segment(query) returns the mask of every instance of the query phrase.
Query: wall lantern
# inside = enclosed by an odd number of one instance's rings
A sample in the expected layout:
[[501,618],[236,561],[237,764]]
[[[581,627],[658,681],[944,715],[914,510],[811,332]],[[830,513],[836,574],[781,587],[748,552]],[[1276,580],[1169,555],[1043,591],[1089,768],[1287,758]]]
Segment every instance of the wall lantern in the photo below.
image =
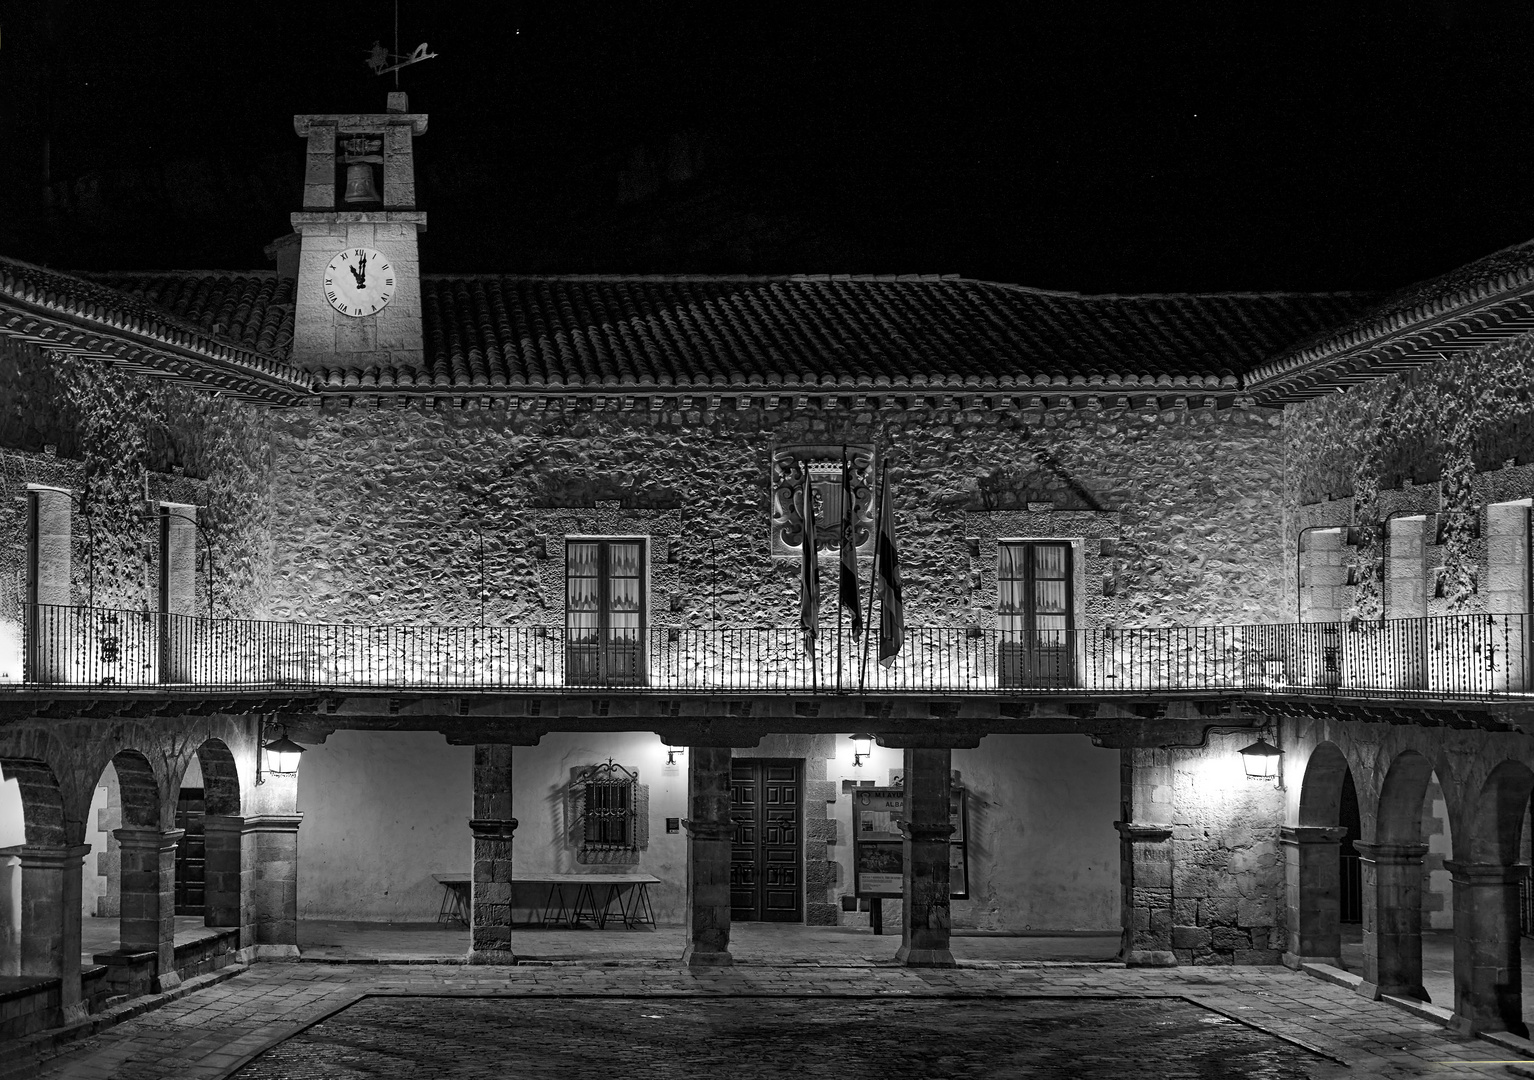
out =
[[850,736],[854,746],[854,767],[861,767],[864,760],[871,755],[873,740],[872,735],[862,734],[854,734]]
[[1249,779],[1271,780],[1277,777],[1279,764],[1283,751],[1269,743],[1260,735],[1256,742],[1240,750],[1246,774]]
[[277,775],[294,775],[298,771],[300,756],[306,749],[288,738],[285,727],[281,736],[263,745],[267,772]]
[[667,746],[667,765],[677,765],[676,756],[685,753],[685,747],[681,747]]

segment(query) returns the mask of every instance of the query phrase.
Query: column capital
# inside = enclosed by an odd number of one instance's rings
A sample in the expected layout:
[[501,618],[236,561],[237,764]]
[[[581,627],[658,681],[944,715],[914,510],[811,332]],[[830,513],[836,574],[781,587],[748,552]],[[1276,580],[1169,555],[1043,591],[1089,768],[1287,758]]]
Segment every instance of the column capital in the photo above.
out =
[[297,833],[304,814],[295,812],[290,814],[266,814],[247,816],[243,819],[245,833]]
[[479,840],[511,840],[518,825],[518,819],[478,818],[469,820],[470,829],[474,839]]
[[1131,842],[1157,842],[1169,840],[1174,832],[1169,825],[1115,821],[1114,826],[1124,840]]
[[1444,867],[1451,873],[1454,884],[1475,885],[1493,885],[1512,884],[1525,880],[1529,874],[1529,866],[1525,864],[1473,863],[1449,860],[1445,860]]
[[1363,861],[1380,865],[1404,865],[1421,864],[1429,850],[1429,845],[1425,843],[1367,843],[1355,841],[1354,847]]
[[1298,846],[1310,845],[1340,844],[1347,834],[1347,828],[1342,826],[1325,827],[1283,826],[1280,831],[1280,843]]
[[19,857],[21,869],[43,869],[68,867],[71,860],[81,860],[91,851],[91,845],[85,844],[56,847],[24,844],[0,848],[0,856],[10,856]]
[[112,834],[123,848],[144,850],[149,849],[162,851],[174,849],[185,833],[185,829],[172,829],[168,830],[145,828],[126,827],[113,830]]
[[724,840],[733,838],[736,825],[730,821],[717,822],[713,821],[697,821],[690,819],[682,819],[681,824],[691,836],[701,840]]
[[208,833],[223,832],[244,833],[246,818],[236,815],[205,815],[203,819],[204,831]]

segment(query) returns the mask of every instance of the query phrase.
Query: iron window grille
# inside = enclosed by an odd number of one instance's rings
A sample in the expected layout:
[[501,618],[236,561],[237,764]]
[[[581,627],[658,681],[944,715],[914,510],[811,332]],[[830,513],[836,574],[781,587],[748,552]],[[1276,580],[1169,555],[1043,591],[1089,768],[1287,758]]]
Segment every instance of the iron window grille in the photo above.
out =
[[592,766],[577,775],[575,785],[579,809],[578,825],[583,853],[596,852],[637,851],[639,845],[636,826],[637,774],[610,760],[603,764]]

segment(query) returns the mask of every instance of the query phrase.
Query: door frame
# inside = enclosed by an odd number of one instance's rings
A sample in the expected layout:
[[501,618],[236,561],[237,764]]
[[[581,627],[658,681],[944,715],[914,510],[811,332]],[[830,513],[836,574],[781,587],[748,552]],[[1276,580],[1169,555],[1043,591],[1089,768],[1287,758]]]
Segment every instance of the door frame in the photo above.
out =
[[[750,919],[741,921],[783,922],[792,925],[805,925],[808,910],[805,841],[807,801],[805,791],[807,768],[806,758],[792,757],[742,756],[732,758],[732,811],[734,806],[733,797],[733,770],[736,765],[749,765],[762,768],[772,765],[792,765],[797,771],[796,833],[795,842],[796,891],[797,897],[796,908],[797,918],[793,920]],[[758,868],[762,865],[759,857],[761,845],[758,843]],[[732,863],[734,842],[732,837]]]

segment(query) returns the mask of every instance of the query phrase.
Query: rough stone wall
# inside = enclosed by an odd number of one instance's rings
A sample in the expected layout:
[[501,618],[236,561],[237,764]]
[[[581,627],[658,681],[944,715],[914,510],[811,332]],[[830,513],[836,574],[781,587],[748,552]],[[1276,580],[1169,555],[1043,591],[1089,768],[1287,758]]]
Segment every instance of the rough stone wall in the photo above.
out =
[[155,575],[156,527],[149,503],[163,501],[196,504],[207,537],[198,540],[197,612],[207,612],[207,539],[214,549],[214,612],[223,617],[261,614],[270,576],[270,474],[272,462],[267,410],[157,378],[78,359],[66,359],[8,340],[0,341],[0,545],[0,619],[9,616],[21,602],[27,509],[14,499],[31,482],[71,487],[78,494],[73,537],[73,590],[75,603],[142,609],[151,603]]
[[[1284,612],[1295,612],[1295,554],[1300,530],[1315,524],[1380,524],[1397,514],[1426,512],[1440,516],[1427,536],[1429,614],[1483,610],[1488,567],[1484,531],[1486,503],[1524,498],[1534,492],[1534,480],[1518,463],[1534,460],[1534,334],[1465,354],[1288,407],[1283,413],[1285,539]],[[1374,536],[1365,534],[1363,548],[1349,560],[1361,566],[1364,580],[1377,580],[1381,553]],[[1369,617],[1378,614],[1376,585],[1349,595],[1350,609]]]
[[[1236,750],[1250,740],[1250,733],[1211,735],[1204,747],[1171,749],[1172,799],[1171,873],[1173,953],[1181,964],[1270,964],[1278,961],[1287,932],[1283,900],[1284,892],[1283,858],[1278,841],[1282,796],[1271,784],[1247,780]],[[1130,751],[1142,757],[1147,751]]]
[[[564,597],[545,587],[550,535],[534,509],[618,506],[612,525],[620,528],[628,511],[677,511],[676,594],[652,598],[652,623],[707,626],[717,595],[719,624],[740,626],[792,625],[797,616],[797,563],[772,559],[769,542],[768,468],[773,447],[805,443],[881,443],[892,461],[908,626],[977,626],[985,615],[972,578],[966,535],[980,533],[974,519],[1042,492],[1053,510],[1111,516],[1117,535],[1084,546],[1078,609],[1088,624],[1149,625],[1272,621],[1280,616],[1281,522],[1269,496],[1282,482],[1278,415],[1264,410],[1068,408],[999,411],[929,408],[861,412],[795,408],[788,397],[769,410],[758,398],[690,399],[687,408],[622,408],[622,398],[570,400],[562,410],[532,399],[464,411],[420,405],[293,410],[278,415],[273,616],[280,619],[464,624],[477,620],[480,540],[483,536],[487,622],[558,625]],[[1014,479],[998,487],[997,470],[1010,470]],[[652,566],[671,555],[651,548]]]

